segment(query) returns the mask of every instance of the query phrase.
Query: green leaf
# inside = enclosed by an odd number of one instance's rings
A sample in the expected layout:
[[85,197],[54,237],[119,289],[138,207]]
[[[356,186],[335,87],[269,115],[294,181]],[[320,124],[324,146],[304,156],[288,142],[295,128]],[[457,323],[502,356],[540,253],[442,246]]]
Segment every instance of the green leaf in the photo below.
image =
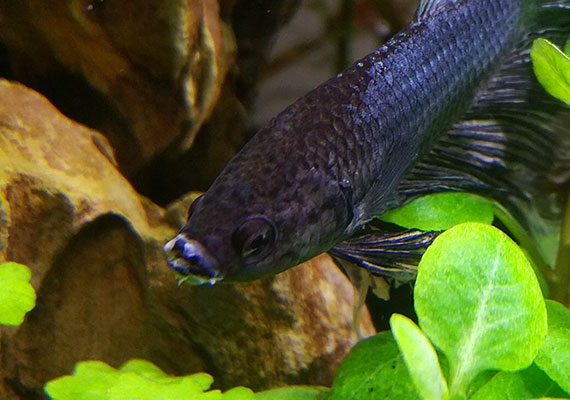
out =
[[381,218],[383,221],[393,223],[408,229],[417,229],[427,231],[442,231],[448,229],[457,224],[465,222],[473,222],[492,223],[493,219],[493,210],[492,203],[481,197],[472,194],[464,193],[453,193],[438,193],[424,196],[416,199],[404,206],[386,213]]
[[254,393],[251,389],[243,387],[236,387],[223,393],[222,400],[256,400],[256,397]]
[[404,316],[399,314],[393,314],[390,320],[391,329],[395,339],[403,355],[404,359],[416,388],[424,400],[436,400],[447,399],[448,395],[448,390],[446,382],[443,376],[436,352],[428,338],[425,335],[411,320]]
[[560,221],[545,221],[539,225],[540,227],[536,226],[529,229],[531,232],[531,236],[535,242],[536,246],[538,250],[544,258],[546,265],[551,266],[555,265],[556,256],[559,244],[560,244],[560,231],[561,226]]
[[534,72],[538,80],[550,95],[570,104],[570,57],[567,55],[546,39],[538,39],[534,41],[531,52],[531,56],[533,63]]
[[[138,374],[142,376],[149,377],[168,377],[168,375],[155,365],[147,360],[137,359],[132,359],[124,363],[120,368],[120,372],[130,372]],[[211,384],[213,380],[212,380],[210,376],[210,380],[211,380],[204,390],[206,390]]]
[[[203,393],[211,386],[213,379],[209,375],[202,373],[179,377],[170,376],[166,374],[153,364],[147,361],[137,359],[126,362],[119,371],[100,361],[91,361],[81,362],[76,365],[72,376],[65,376],[48,382],[43,390],[54,400],[117,400],[121,399],[138,400],[153,400],[157,399],[170,400],[222,400],[222,395],[219,389]],[[233,400],[241,399],[246,400],[253,399],[245,396],[243,388],[229,394],[228,399]]]
[[564,47],[564,52],[566,55],[570,57],[570,38],[566,43]]
[[328,398],[327,395],[329,391],[329,388],[310,386],[288,386],[290,387],[279,388],[257,393],[255,399],[260,400],[324,400]]
[[506,235],[495,227],[477,223],[468,223],[456,226],[440,235],[427,250],[420,262],[414,294],[415,306],[421,328],[448,359],[450,372],[448,381],[451,395],[466,393],[470,382],[482,371],[493,369],[511,371],[527,367],[533,360],[544,341],[546,333],[546,310],[537,280],[527,259],[518,246]]
[[561,304],[553,301],[547,300],[548,330],[546,340],[543,346],[540,350],[535,360],[536,365],[544,371],[553,380],[559,384],[561,388],[570,394],[570,311]]
[[339,367],[329,395],[328,400],[358,400],[381,399],[416,400],[418,395],[398,348],[390,332],[385,332],[359,342],[346,357]]
[[[198,373],[186,376],[178,377],[168,375],[155,365],[147,360],[135,359],[131,359],[121,366],[120,372],[127,374],[132,373],[148,381],[152,381],[161,385],[170,385],[173,387],[180,384],[185,392],[196,394],[203,392],[209,389],[213,382],[213,378],[209,375],[205,373]],[[129,377],[129,386],[131,381],[136,381]]]
[[471,400],[472,395],[481,389],[485,385],[494,377],[496,376],[499,371],[493,370],[487,370],[477,375],[475,379],[470,383],[469,389],[467,393],[467,398]]
[[98,361],[87,361],[76,364],[74,371],[73,376],[65,376],[48,382],[43,390],[54,400],[96,400],[107,399],[106,394],[111,387],[115,385],[119,378],[120,374],[117,370],[102,362]]
[[23,322],[25,314],[34,308],[36,299],[35,291],[29,283],[31,276],[29,269],[26,266],[12,262],[0,264],[0,324],[11,325],[17,326]]
[[498,399],[513,400],[529,399],[546,396],[557,397],[566,397],[560,387],[538,368],[533,363],[530,367],[524,370],[515,372],[499,372],[485,385],[471,397],[471,400],[494,400]]
[[172,377],[168,379],[152,380],[134,373],[122,373],[115,385],[110,388],[107,393],[109,400],[125,400],[129,399],[146,400],[166,399],[173,400],[222,400],[222,395],[220,391],[212,391],[202,394],[202,390],[196,386],[192,379],[188,377]]

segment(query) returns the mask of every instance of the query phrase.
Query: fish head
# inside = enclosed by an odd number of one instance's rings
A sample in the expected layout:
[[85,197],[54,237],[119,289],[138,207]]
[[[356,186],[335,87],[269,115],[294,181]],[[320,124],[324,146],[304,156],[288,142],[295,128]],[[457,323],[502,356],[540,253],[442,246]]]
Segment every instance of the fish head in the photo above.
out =
[[165,250],[170,267],[177,273],[180,281],[196,285],[207,284],[212,285],[220,280],[231,281],[247,281],[262,277],[272,272],[275,265],[273,261],[275,257],[274,249],[277,238],[277,230],[274,223],[269,219],[260,215],[255,215],[244,219],[233,231],[229,229],[217,229],[209,235],[195,235],[191,226],[178,233],[176,237],[165,245]]
[[260,174],[256,173],[257,169],[249,170],[247,164],[241,166],[234,160],[202,197],[196,200],[190,208],[189,218],[176,237],[167,243],[164,248],[170,267],[176,271],[180,279],[192,284],[213,284],[219,281],[230,282],[249,281],[274,275],[329,249],[337,242],[346,225],[349,212],[344,198],[337,185],[331,183],[312,171],[300,168],[294,163],[282,164],[274,162]]

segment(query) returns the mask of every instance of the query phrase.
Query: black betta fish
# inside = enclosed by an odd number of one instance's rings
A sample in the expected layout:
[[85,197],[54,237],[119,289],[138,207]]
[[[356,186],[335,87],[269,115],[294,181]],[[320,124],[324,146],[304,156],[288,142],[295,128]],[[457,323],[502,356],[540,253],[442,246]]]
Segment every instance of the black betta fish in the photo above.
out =
[[[548,96],[534,79],[529,53],[532,42],[536,37],[545,37],[558,44],[570,35],[570,0],[423,0],[412,23],[383,46],[299,99],[263,127],[228,164],[206,193],[192,204],[188,222],[165,247],[169,265],[193,284],[251,280],[273,275],[331,249],[341,255],[351,244],[350,240],[374,219],[420,195],[444,191],[463,191],[485,194],[509,207],[516,203],[536,204],[546,199],[538,192],[553,179],[553,171],[560,166],[563,140],[569,138],[568,108]],[[370,245],[379,248],[386,242],[420,247],[431,240],[421,232],[406,231],[370,238]]]

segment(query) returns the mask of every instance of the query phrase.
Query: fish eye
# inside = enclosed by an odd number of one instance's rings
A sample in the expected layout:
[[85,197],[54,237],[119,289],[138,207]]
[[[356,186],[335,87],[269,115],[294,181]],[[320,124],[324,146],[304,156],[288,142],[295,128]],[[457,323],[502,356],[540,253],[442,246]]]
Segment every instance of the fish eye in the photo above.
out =
[[260,260],[267,256],[272,245],[276,239],[276,230],[274,226],[270,221],[263,217],[252,217],[244,222],[240,227],[235,230],[232,236],[232,243],[234,248],[243,259],[249,262],[255,262]]
[[188,210],[187,217],[187,221],[191,218],[192,214],[198,209],[200,203],[203,198],[204,195],[203,194],[199,196],[191,203],[191,204]]

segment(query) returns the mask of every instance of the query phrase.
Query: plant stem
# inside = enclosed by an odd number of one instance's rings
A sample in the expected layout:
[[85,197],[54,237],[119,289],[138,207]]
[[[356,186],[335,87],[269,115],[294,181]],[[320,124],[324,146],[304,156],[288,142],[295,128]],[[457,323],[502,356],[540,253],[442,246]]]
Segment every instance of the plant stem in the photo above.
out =
[[459,366],[460,370],[456,370],[452,372],[449,381],[449,390],[450,400],[462,400],[466,399],[466,391],[465,376],[462,372]]
[[567,195],[566,206],[560,234],[560,240],[552,281],[552,299],[558,301],[568,307],[569,306],[570,274],[570,203],[569,198]]
[[554,279],[552,270],[546,262],[530,237],[524,228],[519,223],[503,206],[494,201],[493,206],[495,216],[501,221],[514,237],[519,244],[527,253],[531,260],[531,265],[534,270],[542,290],[544,297],[549,297],[549,288],[553,283]]

